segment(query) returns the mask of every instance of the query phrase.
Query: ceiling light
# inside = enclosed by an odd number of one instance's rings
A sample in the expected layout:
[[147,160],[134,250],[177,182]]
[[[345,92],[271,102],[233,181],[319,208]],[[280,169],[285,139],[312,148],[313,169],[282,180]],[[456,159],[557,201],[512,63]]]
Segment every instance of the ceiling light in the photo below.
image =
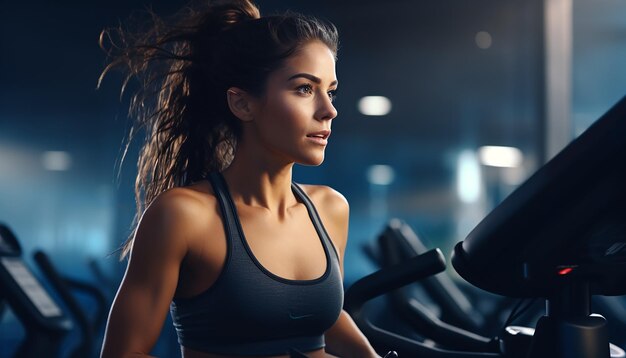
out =
[[478,153],[481,163],[488,166],[501,167],[507,167],[511,168],[520,166],[523,160],[523,154],[519,148],[503,146],[484,146],[479,148]]
[[358,108],[361,113],[365,115],[372,116],[381,116],[385,115],[389,113],[391,109],[391,101],[387,97],[381,96],[367,96],[360,99],[358,103]]

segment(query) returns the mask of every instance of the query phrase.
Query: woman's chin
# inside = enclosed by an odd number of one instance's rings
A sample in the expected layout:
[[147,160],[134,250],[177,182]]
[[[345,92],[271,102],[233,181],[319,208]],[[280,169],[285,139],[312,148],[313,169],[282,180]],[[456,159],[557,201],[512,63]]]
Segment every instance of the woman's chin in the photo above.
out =
[[309,166],[318,166],[322,164],[324,160],[324,155],[322,155],[318,157],[314,157],[304,158],[300,161],[298,163],[302,165]]

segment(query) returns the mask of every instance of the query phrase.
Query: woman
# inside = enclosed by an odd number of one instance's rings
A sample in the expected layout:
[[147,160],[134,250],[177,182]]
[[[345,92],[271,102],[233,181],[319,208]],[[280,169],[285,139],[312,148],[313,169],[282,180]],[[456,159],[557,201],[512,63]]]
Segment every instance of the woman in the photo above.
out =
[[336,113],[332,102],[337,88],[335,69],[338,36],[334,26],[297,14],[263,17],[251,2],[233,0],[209,4],[200,10],[188,10],[176,25],[168,27],[159,19],[144,36],[131,36],[123,31],[104,31],[114,46],[113,60],[103,73],[120,65],[141,82],[141,90],[133,97],[132,108],[147,136],[139,158],[136,191],[139,213],[144,212],[122,253],[130,257],[127,270],[111,309],[102,351],[102,357],[147,356],[157,339],[169,306],[184,357],[237,357],[241,356],[288,357],[291,353],[309,357],[379,357],[342,307],[343,254],[346,248],[349,206],[343,195],[325,186],[291,184],[293,164],[321,165]]

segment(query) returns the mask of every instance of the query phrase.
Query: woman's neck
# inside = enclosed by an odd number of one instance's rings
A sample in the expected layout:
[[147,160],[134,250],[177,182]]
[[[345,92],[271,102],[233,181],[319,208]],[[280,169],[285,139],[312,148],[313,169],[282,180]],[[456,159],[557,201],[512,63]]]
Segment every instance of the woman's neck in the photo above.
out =
[[291,189],[293,163],[278,163],[275,159],[271,161],[262,155],[261,151],[251,151],[243,146],[238,146],[232,164],[222,172],[234,201],[248,206],[261,207],[281,216],[290,208],[298,203]]

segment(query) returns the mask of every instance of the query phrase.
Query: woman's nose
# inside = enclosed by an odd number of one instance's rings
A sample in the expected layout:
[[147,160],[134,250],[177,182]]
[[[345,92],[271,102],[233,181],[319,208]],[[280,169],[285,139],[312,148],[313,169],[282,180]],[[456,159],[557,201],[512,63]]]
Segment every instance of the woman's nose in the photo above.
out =
[[323,96],[325,97],[320,101],[319,107],[316,114],[316,119],[321,120],[328,120],[332,119],[336,117],[338,113],[332,102],[331,98],[327,96]]

